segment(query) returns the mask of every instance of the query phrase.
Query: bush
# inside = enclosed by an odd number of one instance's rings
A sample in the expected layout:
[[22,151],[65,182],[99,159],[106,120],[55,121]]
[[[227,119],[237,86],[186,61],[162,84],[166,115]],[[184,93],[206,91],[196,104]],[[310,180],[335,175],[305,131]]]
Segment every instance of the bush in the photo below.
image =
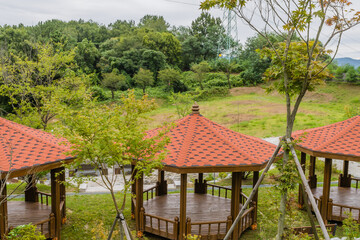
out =
[[193,89],[199,86],[199,82],[197,81],[195,77],[195,73],[191,71],[186,71],[181,74],[182,80],[181,82],[188,88],[193,88]]
[[228,87],[214,87],[212,88],[208,88],[203,90],[199,90],[199,89],[190,93],[191,94],[193,95],[197,95],[195,99],[195,100],[199,101],[202,100],[206,100],[210,99],[214,97],[223,97],[228,96],[230,92],[229,91]]
[[31,224],[27,224],[29,225],[20,225],[11,230],[8,235],[7,239],[10,240],[44,240],[46,239],[44,235],[33,225]]
[[232,75],[230,76],[230,80],[232,87],[240,87],[245,85],[243,80],[241,76],[240,75],[240,74],[236,75]]
[[105,92],[103,88],[99,86],[92,86],[91,88],[92,96],[97,98],[100,101],[108,100],[107,99]]

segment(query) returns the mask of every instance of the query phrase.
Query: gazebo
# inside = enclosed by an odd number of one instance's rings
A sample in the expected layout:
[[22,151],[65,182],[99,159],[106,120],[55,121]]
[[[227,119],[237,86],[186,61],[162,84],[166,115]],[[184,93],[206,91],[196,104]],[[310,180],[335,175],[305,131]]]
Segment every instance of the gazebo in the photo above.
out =
[[[310,155],[309,176],[309,184],[316,200],[322,216],[325,221],[329,220],[340,221],[348,217],[344,212],[352,212],[353,217],[360,223],[360,191],[357,183],[355,188],[351,188],[351,183],[353,179],[358,183],[360,179],[352,177],[349,173],[349,161],[360,162],[360,116],[356,116],[344,121],[321,127],[305,130],[298,131],[294,132],[293,137],[301,140],[296,143],[295,148],[301,152],[301,163],[305,172],[306,158],[306,154]],[[331,186],[332,159],[343,160],[343,173],[339,175],[338,186]],[[318,157],[325,158],[324,180],[323,187],[317,187],[317,177],[315,173],[316,159]],[[302,205],[302,198],[300,193],[299,198],[300,205]]]
[[[198,105],[193,105],[191,114],[177,121],[175,128],[171,129],[168,135],[171,141],[167,146],[168,153],[166,158],[163,162],[163,168],[159,170],[157,185],[144,191],[143,186],[143,178],[136,179],[132,191],[135,197],[132,202],[132,211],[136,220],[137,233],[148,232],[169,239],[183,239],[188,234],[200,235],[204,239],[222,239],[239,212],[247,197],[242,191],[242,180],[244,172],[253,171],[253,187],[258,179],[260,170],[264,168],[277,146],[260,139],[235,132],[217,124],[204,117],[200,114]],[[238,239],[243,232],[250,227],[256,228],[257,210],[257,194],[252,203],[243,215],[233,234],[233,239]],[[214,173],[217,172],[232,172],[232,188],[209,184],[204,178],[204,173]],[[180,174],[180,193],[168,194],[167,183],[165,179],[165,172],[170,172]],[[194,184],[194,191],[187,190],[188,176],[191,172],[198,174]],[[159,129],[147,131],[149,137],[156,135]]]
[[[65,220],[65,187],[61,182],[65,180],[65,176],[63,164],[71,161],[74,159],[64,154],[69,150],[67,145],[62,144],[65,140],[59,139],[48,133],[41,130],[37,130],[2,118],[0,118],[0,167],[1,179],[0,184],[1,188],[0,205],[0,237],[4,240],[9,228],[31,223],[37,226],[47,238],[55,238],[60,239],[60,229],[61,225]],[[8,201],[6,182],[12,178],[27,176],[28,183],[25,189],[25,201]],[[44,193],[37,190],[35,179],[38,172],[50,170],[51,174],[51,194]]]

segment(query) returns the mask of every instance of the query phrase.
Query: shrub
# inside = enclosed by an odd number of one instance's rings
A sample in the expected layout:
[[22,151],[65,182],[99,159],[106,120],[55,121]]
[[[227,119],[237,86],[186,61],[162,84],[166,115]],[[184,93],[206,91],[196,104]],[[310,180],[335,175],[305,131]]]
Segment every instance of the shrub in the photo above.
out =
[[107,97],[106,97],[104,89],[99,86],[92,86],[91,88],[92,96],[97,98],[98,100],[102,101],[107,100]]
[[202,90],[198,90],[194,92],[190,93],[194,95],[198,94],[195,100],[199,101],[202,100],[206,100],[210,99],[214,97],[224,97],[229,95],[229,91],[228,87],[212,87],[214,88],[210,88]]
[[240,87],[245,85],[243,80],[241,76],[240,75],[240,74],[236,75],[232,75],[230,76],[230,80],[232,87]]
[[31,224],[27,224],[29,225],[20,225],[11,230],[8,235],[7,239],[10,240],[44,240],[46,239],[44,235],[33,225]]

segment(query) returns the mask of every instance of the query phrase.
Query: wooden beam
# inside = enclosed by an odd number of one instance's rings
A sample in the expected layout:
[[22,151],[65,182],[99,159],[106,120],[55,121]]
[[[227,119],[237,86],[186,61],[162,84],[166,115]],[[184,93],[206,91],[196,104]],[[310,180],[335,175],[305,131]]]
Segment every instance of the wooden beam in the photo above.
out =
[[[302,188],[303,190],[303,186],[300,184],[299,183],[298,199],[298,203],[300,208],[303,208],[304,202],[304,198]],[[305,175],[306,173],[306,153],[301,152],[301,166],[304,173]]]
[[331,178],[332,164],[332,159],[326,158],[325,161],[324,177],[323,190],[323,194],[321,198],[321,215],[325,223],[327,222],[328,217],[332,217],[331,216],[327,216],[328,208],[328,204],[330,197]]
[[61,239],[60,228],[61,230],[61,221],[60,202],[60,185],[59,181],[60,181],[59,175],[62,168],[51,169],[51,210],[53,214],[54,212],[55,222],[55,236],[57,239]]
[[141,172],[141,175],[136,180],[136,203],[135,212],[136,224],[136,228],[137,232],[141,230],[141,228],[140,228],[143,223],[141,223],[145,220],[140,217],[140,212],[143,207],[143,175]]
[[5,235],[7,235],[8,227],[8,220],[7,201],[7,192],[6,181],[4,180],[0,180],[0,189],[2,189],[0,196],[0,203],[1,201],[0,210],[0,237],[1,239],[5,239]]
[[25,201],[28,202],[38,202],[38,196],[36,184],[36,178],[34,174],[30,174],[29,176],[28,174],[28,182],[24,192],[25,197]]
[[[240,199],[241,189],[241,181],[242,173],[240,172],[233,172],[232,175],[232,183],[231,202],[231,213],[232,219],[235,219],[239,212],[240,208],[241,198]],[[238,239],[239,237],[239,224],[237,224],[234,229],[232,237],[232,239]]]
[[328,152],[313,151],[313,150],[303,147],[302,147],[298,145],[294,145],[295,149],[300,150],[298,151],[304,152],[312,156],[319,157],[335,159],[351,161],[360,162],[360,156],[344,154],[339,154]]
[[180,196],[180,220],[179,225],[180,223],[179,234],[179,238],[180,240],[184,239],[184,235],[186,234],[186,207],[187,189],[187,174],[181,174]]
[[63,166],[64,164],[68,164],[74,161],[76,159],[72,157],[66,159],[44,164],[36,166],[25,167],[20,169],[14,170],[9,171],[11,172],[4,172],[6,171],[1,172],[0,177],[2,179],[6,178],[9,179],[24,176],[29,174],[33,174],[44,171],[59,168]]

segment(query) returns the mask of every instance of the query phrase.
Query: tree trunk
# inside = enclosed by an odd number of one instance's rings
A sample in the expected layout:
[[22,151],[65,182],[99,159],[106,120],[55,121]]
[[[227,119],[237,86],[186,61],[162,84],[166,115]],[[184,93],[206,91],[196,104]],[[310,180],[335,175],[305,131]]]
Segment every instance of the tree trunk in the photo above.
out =
[[230,90],[232,88],[230,80],[230,71],[228,69],[226,76],[227,74],[228,85]]
[[147,87],[143,87],[143,95],[147,94],[145,92],[145,88]]
[[112,100],[114,100],[114,92],[115,91],[111,90],[112,96]]

